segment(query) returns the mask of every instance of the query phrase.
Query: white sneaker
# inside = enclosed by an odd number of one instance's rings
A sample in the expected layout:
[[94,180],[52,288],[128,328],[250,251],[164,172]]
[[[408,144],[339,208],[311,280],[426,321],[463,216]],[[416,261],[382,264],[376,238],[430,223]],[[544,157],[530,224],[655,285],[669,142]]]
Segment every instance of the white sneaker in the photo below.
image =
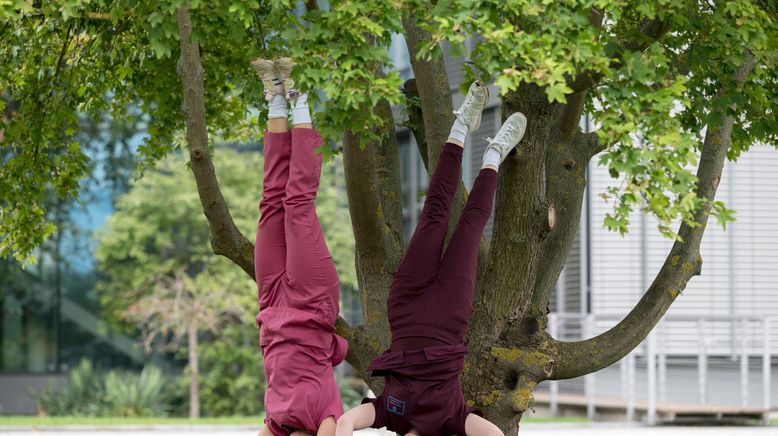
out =
[[287,100],[293,100],[301,93],[295,89],[294,81],[291,77],[291,71],[294,65],[292,59],[287,57],[283,57],[275,60],[275,69],[278,76],[282,81],[285,94]]
[[462,123],[466,125],[471,133],[480,127],[482,115],[482,113],[489,100],[489,89],[480,81],[474,81],[471,85],[465,98],[461,106],[453,112],[458,120]]
[[269,101],[276,95],[284,95],[283,81],[279,76],[276,70],[274,61],[263,59],[256,59],[251,62],[251,66],[256,70],[264,86],[264,95],[266,100]]
[[485,151],[493,149],[499,152],[500,156],[500,162],[504,161],[508,154],[513,150],[523,137],[526,129],[527,123],[525,115],[517,111],[507,118],[496,135],[494,139],[490,138],[485,138],[490,142]]

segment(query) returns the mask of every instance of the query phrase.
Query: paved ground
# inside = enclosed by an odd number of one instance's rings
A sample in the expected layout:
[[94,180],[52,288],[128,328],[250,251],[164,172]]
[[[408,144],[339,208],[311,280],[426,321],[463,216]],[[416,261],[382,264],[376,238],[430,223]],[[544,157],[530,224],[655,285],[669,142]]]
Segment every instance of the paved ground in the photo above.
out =
[[[581,425],[575,424],[526,424],[521,427],[520,435],[559,436],[596,436],[733,436],[778,436],[778,426],[766,427],[643,427],[608,424]],[[71,427],[67,429],[63,428],[41,429],[0,429],[0,434],[12,436],[46,436],[64,433],[68,436],[104,436],[109,435],[132,436],[202,436],[209,435],[256,436],[256,429],[245,427],[170,427],[150,429],[149,428],[95,429],[86,428],[76,429]],[[357,433],[358,436],[392,436],[391,432],[373,431],[362,431]]]

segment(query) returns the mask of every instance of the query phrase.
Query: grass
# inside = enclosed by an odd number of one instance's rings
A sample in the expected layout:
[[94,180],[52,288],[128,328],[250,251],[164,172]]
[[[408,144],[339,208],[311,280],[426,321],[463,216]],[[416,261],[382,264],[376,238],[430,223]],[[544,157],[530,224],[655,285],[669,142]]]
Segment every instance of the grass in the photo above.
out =
[[[195,420],[182,417],[165,418],[161,417],[114,417],[46,416],[42,417],[34,416],[0,416],[0,427],[16,427],[65,426],[147,426],[170,425],[247,425],[261,427],[264,417],[208,417]],[[534,418],[528,417],[522,419],[522,423],[585,423],[590,421],[585,418]]]
[[186,425],[252,425],[261,426],[264,417],[207,417],[194,420],[184,417],[94,417],[72,416],[0,416],[0,426],[126,426]]

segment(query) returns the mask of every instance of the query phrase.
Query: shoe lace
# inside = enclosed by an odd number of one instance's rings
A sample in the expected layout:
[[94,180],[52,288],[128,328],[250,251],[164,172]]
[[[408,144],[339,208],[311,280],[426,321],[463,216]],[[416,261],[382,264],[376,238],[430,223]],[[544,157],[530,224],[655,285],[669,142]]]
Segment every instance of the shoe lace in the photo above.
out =
[[520,132],[520,131],[516,125],[512,124],[508,124],[504,126],[504,131],[503,135],[497,135],[502,137],[507,136],[518,136]]
[[472,107],[475,103],[475,98],[472,94],[468,93],[465,98],[465,99],[460,107],[460,108],[453,110],[453,114],[456,115],[460,115],[464,113],[466,108]]

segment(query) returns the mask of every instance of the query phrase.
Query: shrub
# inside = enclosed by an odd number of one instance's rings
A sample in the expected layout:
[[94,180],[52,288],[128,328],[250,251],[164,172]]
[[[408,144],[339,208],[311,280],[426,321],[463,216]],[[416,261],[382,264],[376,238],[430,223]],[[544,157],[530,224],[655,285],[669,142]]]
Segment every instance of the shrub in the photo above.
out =
[[170,395],[161,372],[156,366],[146,366],[139,375],[122,371],[111,371],[105,374],[95,371],[90,361],[84,358],[77,366],[70,371],[67,384],[58,387],[50,386],[40,392],[33,392],[40,414],[56,416],[66,415],[85,416],[164,416],[169,408],[166,402]]
[[32,392],[36,400],[39,413],[46,415],[70,415],[97,416],[102,408],[104,388],[102,381],[96,374],[90,361],[84,358],[79,364],[70,371],[68,381],[64,386],[58,387],[49,386],[40,392]]
[[166,401],[168,396],[164,390],[164,381],[160,369],[153,366],[147,366],[138,376],[112,371],[108,373],[105,379],[105,412],[111,416],[131,417],[142,416],[165,416],[168,408]]

